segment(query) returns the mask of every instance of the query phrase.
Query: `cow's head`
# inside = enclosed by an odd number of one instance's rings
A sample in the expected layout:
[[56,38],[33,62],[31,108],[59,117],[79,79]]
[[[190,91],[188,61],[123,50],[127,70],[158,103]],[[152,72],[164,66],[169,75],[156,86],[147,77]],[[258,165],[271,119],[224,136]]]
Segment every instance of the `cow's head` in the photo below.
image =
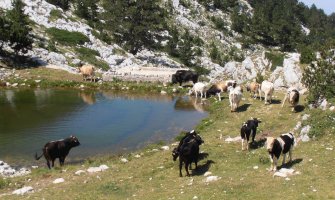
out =
[[266,148],[268,152],[271,152],[272,151],[275,140],[275,138],[271,137],[267,137],[266,140]]
[[75,147],[80,145],[80,142],[79,141],[75,136],[71,135],[70,138],[70,143],[72,147]]
[[256,127],[258,127],[258,124],[262,122],[261,120],[257,118],[253,118],[254,124],[255,122]]
[[172,152],[173,161],[176,161],[177,157],[178,159],[179,153],[178,151],[177,148],[174,148]]

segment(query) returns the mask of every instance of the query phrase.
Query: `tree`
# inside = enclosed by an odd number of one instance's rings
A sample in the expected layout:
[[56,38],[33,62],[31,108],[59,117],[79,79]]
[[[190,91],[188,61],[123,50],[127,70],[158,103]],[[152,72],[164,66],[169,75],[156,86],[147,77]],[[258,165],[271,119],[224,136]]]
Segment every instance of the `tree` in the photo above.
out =
[[69,6],[70,0],[46,0],[48,3],[58,6],[65,10],[68,10],[69,8]]
[[97,21],[98,14],[97,10],[98,10],[97,4],[99,0],[76,0],[75,3],[75,8],[76,8],[75,12],[78,16],[90,21]]
[[329,44],[333,44],[325,48],[321,53],[322,58],[317,60],[317,63],[313,63],[308,67],[304,70],[302,81],[309,90],[309,100],[314,101],[318,100],[322,96],[329,98],[333,98],[335,95],[335,73],[334,66],[335,60],[334,53],[335,53],[333,48],[335,44],[334,41]]
[[7,11],[6,15],[9,22],[9,41],[10,45],[14,50],[17,55],[21,50],[21,52],[26,53],[28,49],[29,51],[32,47],[33,40],[31,35],[30,34],[31,29],[29,26],[29,19],[27,15],[23,12],[24,5],[22,1],[23,0],[13,0],[13,8],[14,9]]
[[3,44],[9,41],[9,23],[5,16],[5,14],[0,12],[0,51],[2,48]]
[[106,11],[104,14],[105,21],[107,21],[109,28],[113,31],[114,37],[117,43],[118,43],[131,52],[129,53],[136,54],[141,48],[156,49],[159,45],[159,37],[157,33],[162,30],[166,25],[165,21],[167,17],[164,9],[159,6],[160,0],[104,0],[104,8]]

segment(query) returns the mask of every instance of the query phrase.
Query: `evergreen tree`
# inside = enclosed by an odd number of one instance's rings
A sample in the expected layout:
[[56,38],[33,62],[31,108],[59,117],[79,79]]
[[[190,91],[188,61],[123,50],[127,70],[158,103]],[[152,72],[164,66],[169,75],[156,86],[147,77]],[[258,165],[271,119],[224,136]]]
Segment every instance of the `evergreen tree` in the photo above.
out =
[[10,45],[14,50],[17,55],[20,51],[26,54],[27,50],[28,50],[32,48],[32,44],[33,42],[32,37],[30,34],[31,29],[29,26],[29,19],[27,15],[23,12],[24,5],[22,1],[23,0],[13,0],[13,9],[8,11],[7,11],[6,15],[8,19],[10,25],[9,32],[9,41]]
[[104,16],[110,28],[114,33],[114,38],[116,42],[128,49],[130,53],[135,54],[144,47],[151,49],[157,48],[159,45],[159,41],[156,42],[154,41],[159,39],[157,36],[157,32],[162,30],[166,26],[165,21],[167,16],[164,10],[159,6],[160,0],[108,0],[104,0],[104,7],[106,11]]
[[69,8],[69,6],[70,0],[46,0],[48,3],[58,6],[65,10],[68,10]]
[[97,21],[98,14],[97,9],[98,9],[97,4],[99,0],[76,0],[75,3],[75,8],[76,8],[75,12],[79,17],[83,18],[92,22]]
[[182,37],[179,53],[181,56],[180,58],[184,65],[189,66],[189,67],[192,66],[192,61],[194,58],[194,52],[192,48],[193,45],[192,44],[193,38],[188,31],[187,29],[186,31]]
[[5,14],[0,11],[0,50],[1,50],[4,43],[8,42],[9,38],[9,23],[7,19],[5,18]]

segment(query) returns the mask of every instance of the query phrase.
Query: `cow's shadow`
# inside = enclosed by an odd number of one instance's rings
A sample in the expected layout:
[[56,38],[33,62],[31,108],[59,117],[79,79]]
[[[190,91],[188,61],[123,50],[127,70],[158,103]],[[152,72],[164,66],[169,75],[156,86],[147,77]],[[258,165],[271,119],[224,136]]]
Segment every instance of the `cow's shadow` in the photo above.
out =
[[265,145],[266,139],[260,139],[260,140],[252,142],[249,147],[251,148],[249,149],[257,149],[263,147]]
[[195,176],[201,176],[205,174],[209,169],[211,165],[215,163],[215,162],[211,160],[207,160],[207,162],[206,163],[202,165],[198,165],[197,169],[193,169],[192,171],[192,175]]
[[300,112],[304,111],[305,107],[306,106],[301,105],[297,105],[296,107],[295,105],[294,111],[296,112]]
[[281,104],[281,100],[276,99],[272,99],[270,104]]
[[243,104],[243,105],[237,108],[237,112],[242,112],[247,111],[247,109],[252,105],[250,104],[246,103],[248,104]]
[[302,158],[298,158],[291,161],[292,162],[285,163],[285,164],[280,166],[279,168],[291,168],[296,164],[298,164],[304,160]]

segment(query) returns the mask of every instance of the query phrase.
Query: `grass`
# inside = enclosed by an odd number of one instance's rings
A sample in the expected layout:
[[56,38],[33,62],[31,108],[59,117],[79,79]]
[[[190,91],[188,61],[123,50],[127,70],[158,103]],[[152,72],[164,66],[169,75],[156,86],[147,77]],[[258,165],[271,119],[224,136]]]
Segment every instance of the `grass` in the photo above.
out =
[[79,59],[80,59],[89,63],[95,66],[104,70],[106,70],[110,69],[108,63],[102,60],[97,59],[96,56],[100,56],[100,53],[97,51],[88,48],[82,47],[80,47],[75,49],[76,51],[79,55]]
[[275,52],[266,52],[265,55],[265,57],[271,61],[272,65],[270,70],[273,71],[278,67],[276,66],[283,66],[284,56],[284,54],[283,53]]
[[[301,112],[293,113],[287,104],[282,109],[279,102],[284,98],[282,93],[276,92],[274,99],[278,100],[275,104],[265,105],[263,101],[255,100],[245,93],[240,112],[234,113],[230,112],[227,96],[220,102],[209,99],[209,116],[200,122],[196,128],[200,133],[205,142],[199,149],[209,155],[199,162],[199,169],[193,171],[193,177],[179,177],[178,168],[178,163],[172,161],[171,151],[152,151],[159,148],[161,144],[154,144],[135,152],[122,155],[107,155],[96,158],[91,158],[79,165],[71,165],[67,164],[62,168],[47,170],[41,160],[42,168],[34,169],[31,175],[11,179],[11,184],[0,188],[0,194],[9,193],[23,185],[35,187],[35,193],[27,194],[24,198],[37,199],[144,199],[150,200],[163,199],[191,199],[195,196],[201,199],[282,199],[284,194],[285,199],[335,199],[335,187],[333,167],[335,162],[334,151],[326,149],[335,147],[335,133],[329,126],[325,134],[307,143],[299,143],[293,152],[294,163],[292,168],[302,173],[292,176],[287,180],[277,177],[272,177],[273,173],[267,171],[270,165],[267,153],[264,148],[256,148],[249,151],[241,151],[241,143],[226,143],[224,139],[220,140],[220,135],[224,138],[237,136],[242,122],[252,117],[261,118],[262,122],[259,127],[255,141],[259,141],[262,134],[269,133],[274,136],[290,131],[305,113],[312,114],[311,120],[314,120],[313,115],[319,115],[306,109]],[[103,172],[78,176],[73,173],[80,169],[86,169],[91,166],[97,166],[105,164],[111,168]],[[208,170],[214,175],[221,177],[218,181],[205,184],[203,174]],[[60,184],[53,184],[52,181],[61,177],[66,181]],[[22,196],[7,195],[5,199],[22,199]],[[128,159],[129,163],[123,163],[119,160],[121,156]],[[142,158],[135,158],[135,154],[140,154]],[[252,169],[257,165],[259,169]],[[173,146],[169,145],[172,151]]]
[[61,11],[57,9],[54,9],[50,11],[50,13],[49,20],[52,21],[56,21],[58,19],[63,18],[62,13]]
[[54,28],[49,28],[45,31],[52,37],[53,40],[58,42],[63,45],[70,46],[82,45],[83,44],[90,41],[88,37],[85,35],[79,32],[72,32],[65,30],[58,29],[53,27]]

